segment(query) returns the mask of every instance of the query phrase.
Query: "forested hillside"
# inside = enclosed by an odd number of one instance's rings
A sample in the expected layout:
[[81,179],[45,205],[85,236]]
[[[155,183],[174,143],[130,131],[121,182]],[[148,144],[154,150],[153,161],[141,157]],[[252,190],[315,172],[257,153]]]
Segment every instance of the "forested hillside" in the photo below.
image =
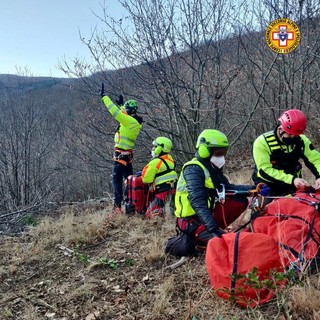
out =
[[[0,82],[1,99],[0,140],[1,149],[0,164],[1,211],[14,211],[26,207],[38,206],[45,202],[52,201],[64,201],[76,198],[83,198],[83,194],[77,195],[81,189],[75,190],[73,185],[78,184],[81,180],[81,171],[75,173],[76,159],[71,160],[68,150],[68,145],[71,139],[69,129],[74,121],[82,117],[83,108],[87,106],[84,94],[75,90],[76,80],[12,76],[8,75],[0,75]],[[77,176],[77,183],[71,182]]]
[[[299,6],[293,1],[285,1],[274,4],[268,1],[263,3],[195,1],[155,1],[140,0],[133,3],[124,1],[125,18],[115,22],[104,9],[95,14],[103,23],[102,29],[95,29],[90,39],[81,39],[91,52],[95,63],[89,64],[76,58],[72,61],[65,61],[58,66],[66,73],[66,78],[62,79],[1,75],[0,80],[1,103],[0,136],[1,145],[0,166],[0,190],[2,195],[0,209],[3,214],[40,206],[49,203],[62,203],[68,201],[83,201],[91,198],[108,197],[111,185],[110,180],[114,131],[117,125],[100,101],[99,92],[101,82],[105,83],[107,93],[115,100],[121,92],[127,99],[132,98],[138,101],[140,114],[144,119],[143,128],[137,142],[135,153],[135,170],[141,170],[150,154],[150,143],[158,135],[166,135],[173,140],[173,153],[179,169],[184,162],[193,156],[196,137],[203,128],[216,128],[226,133],[231,143],[226,169],[231,170],[234,164],[251,166],[251,145],[258,134],[273,128],[283,110],[294,107],[304,111],[308,118],[307,134],[315,144],[319,145],[319,53],[320,49],[319,32],[319,2],[302,2]],[[301,32],[301,42],[297,49],[289,54],[277,54],[267,47],[264,36],[267,25],[280,16],[288,16],[299,25]]]

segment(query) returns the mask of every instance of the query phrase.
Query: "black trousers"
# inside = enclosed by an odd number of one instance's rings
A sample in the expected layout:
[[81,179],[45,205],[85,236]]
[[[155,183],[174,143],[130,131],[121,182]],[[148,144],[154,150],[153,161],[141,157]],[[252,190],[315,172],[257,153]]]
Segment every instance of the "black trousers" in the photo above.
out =
[[114,194],[114,206],[120,208],[123,198],[123,182],[128,176],[133,174],[133,170],[132,163],[127,163],[127,165],[124,165],[116,161],[114,161],[112,175],[112,179]]

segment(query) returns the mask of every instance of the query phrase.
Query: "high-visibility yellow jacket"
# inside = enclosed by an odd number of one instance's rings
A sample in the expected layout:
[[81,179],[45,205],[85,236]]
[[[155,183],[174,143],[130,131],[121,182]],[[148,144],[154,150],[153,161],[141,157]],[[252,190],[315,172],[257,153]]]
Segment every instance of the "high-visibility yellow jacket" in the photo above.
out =
[[126,150],[130,150],[134,148],[135,142],[142,126],[136,119],[120,109],[117,105],[113,103],[111,99],[107,96],[105,96],[101,99],[114,119],[120,123],[120,125],[114,136],[115,148]]
[[171,155],[166,154],[156,158],[152,159],[142,170],[142,179],[144,183],[149,184],[153,183],[156,186],[165,183],[171,182],[175,182],[178,178],[177,174],[175,170],[175,166],[174,161]]
[[260,179],[267,183],[284,183],[292,186],[294,178],[301,177],[301,165],[298,160],[302,158],[306,165],[316,178],[320,178],[320,154],[313,146],[308,138],[303,134],[299,136],[294,144],[288,145],[281,143],[278,138],[275,130],[260,135],[255,141],[253,145],[253,156],[256,167],[253,176],[254,181]]
[[[184,175],[184,171],[185,167],[191,165],[195,165],[200,166],[204,173],[204,180],[203,184],[204,190],[197,191],[208,195],[207,199],[207,203],[208,207],[207,206],[208,215],[211,215],[211,211],[214,206],[214,201],[213,192],[215,187],[213,181],[207,168],[196,158],[195,158],[190,161],[184,164],[177,184],[175,199],[175,216],[179,218],[183,218],[191,216],[196,215],[194,208],[190,205],[190,200],[186,182]],[[208,193],[205,189],[213,191]]]
[[183,166],[177,185],[175,199],[175,215],[177,218],[188,219],[189,217],[196,216],[205,227],[208,232],[212,233],[218,226],[214,219],[212,212],[215,206],[215,200],[217,196],[217,192],[215,189],[220,187],[223,184],[227,190],[238,190],[247,191],[253,189],[254,186],[248,185],[239,185],[231,184],[223,174],[222,170],[211,166],[209,159],[200,159],[194,158]]

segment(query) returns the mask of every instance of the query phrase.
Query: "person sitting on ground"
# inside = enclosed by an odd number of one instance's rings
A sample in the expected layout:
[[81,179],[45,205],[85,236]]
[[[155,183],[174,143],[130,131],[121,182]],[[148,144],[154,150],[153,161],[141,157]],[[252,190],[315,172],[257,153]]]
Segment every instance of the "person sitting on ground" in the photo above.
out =
[[306,128],[307,122],[305,114],[301,111],[297,109],[291,109],[284,112],[278,120],[280,122],[273,131],[267,132],[261,135],[254,141],[253,148],[253,157],[255,164],[255,168],[252,177],[255,184],[262,182],[266,184],[270,189],[269,196],[281,196],[293,193],[298,189],[310,188],[310,183],[302,178],[302,164],[298,161],[302,158],[306,166],[312,173],[315,177],[315,189],[320,190],[320,154],[314,147],[308,138],[303,134]]
[[169,196],[175,193],[175,184],[178,177],[175,168],[175,164],[171,155],[169,154],[172,148],[172,141],[166,137],[157,137],[152,143],[153,146],[152,151],[152,160],[142,169],[142,181],[146,184],[150,184],[150,187],[154,194],[154,199],[147,208],[146,217],[150,218],[153,216],[164,216],[164,208],[167,200],[172,198]]
[[119,124],[116,130],[114,138],[115,145],[113,169],[112,174],[112,180],[114,192],[114,206],[113,213],[122,213],[121,205],[123,200],[123,182],[128,176],[133,174],[133,169],[132,165],[133,157],[133,150],[137,138],[140,132],[142,125],[142,117],[138,116],[137,113],[138,106],[136,100],[128,100],[123,105],[123,97],[120,95],[118,103],[119,107],[115,104],[112,101],[105,93],[104,84],[102,84],[101,93],[101,99],[111,115]]
[[[183,168],[178,180],[175,198],[175,215],[177,219],[177,228],[184,233],[188,235],[193,239],[194,243],[205,248],[209,240],[214,237],[221,237],[225,229],[241,215],[248,208],[248,202],[249,190],[255,189],[255,186],[249,185],[239,185],[231,184],[224,175],[222,169],[225,163],[225,157],[230,144],[225,134],[217,130],[211,129],[205,129],[198,137],[196,146],[197,150],[195,157],[190,161],[184,164]],[[220,199],[223,203],[218,203],[220,192],[224,188],[230,190],[244,191],[244,195],[231,198]]]

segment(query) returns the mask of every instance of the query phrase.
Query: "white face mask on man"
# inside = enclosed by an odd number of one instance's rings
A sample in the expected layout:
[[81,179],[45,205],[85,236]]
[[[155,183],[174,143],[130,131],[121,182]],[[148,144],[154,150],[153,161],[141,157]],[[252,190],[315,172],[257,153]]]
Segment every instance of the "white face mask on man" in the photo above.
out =
[[218,168],[219,168],[219,169],[223,167],[225,163],[225,158],[224,156],[220,156],[218,157],[213,155],[210,159],[211,164],[212,164]]

